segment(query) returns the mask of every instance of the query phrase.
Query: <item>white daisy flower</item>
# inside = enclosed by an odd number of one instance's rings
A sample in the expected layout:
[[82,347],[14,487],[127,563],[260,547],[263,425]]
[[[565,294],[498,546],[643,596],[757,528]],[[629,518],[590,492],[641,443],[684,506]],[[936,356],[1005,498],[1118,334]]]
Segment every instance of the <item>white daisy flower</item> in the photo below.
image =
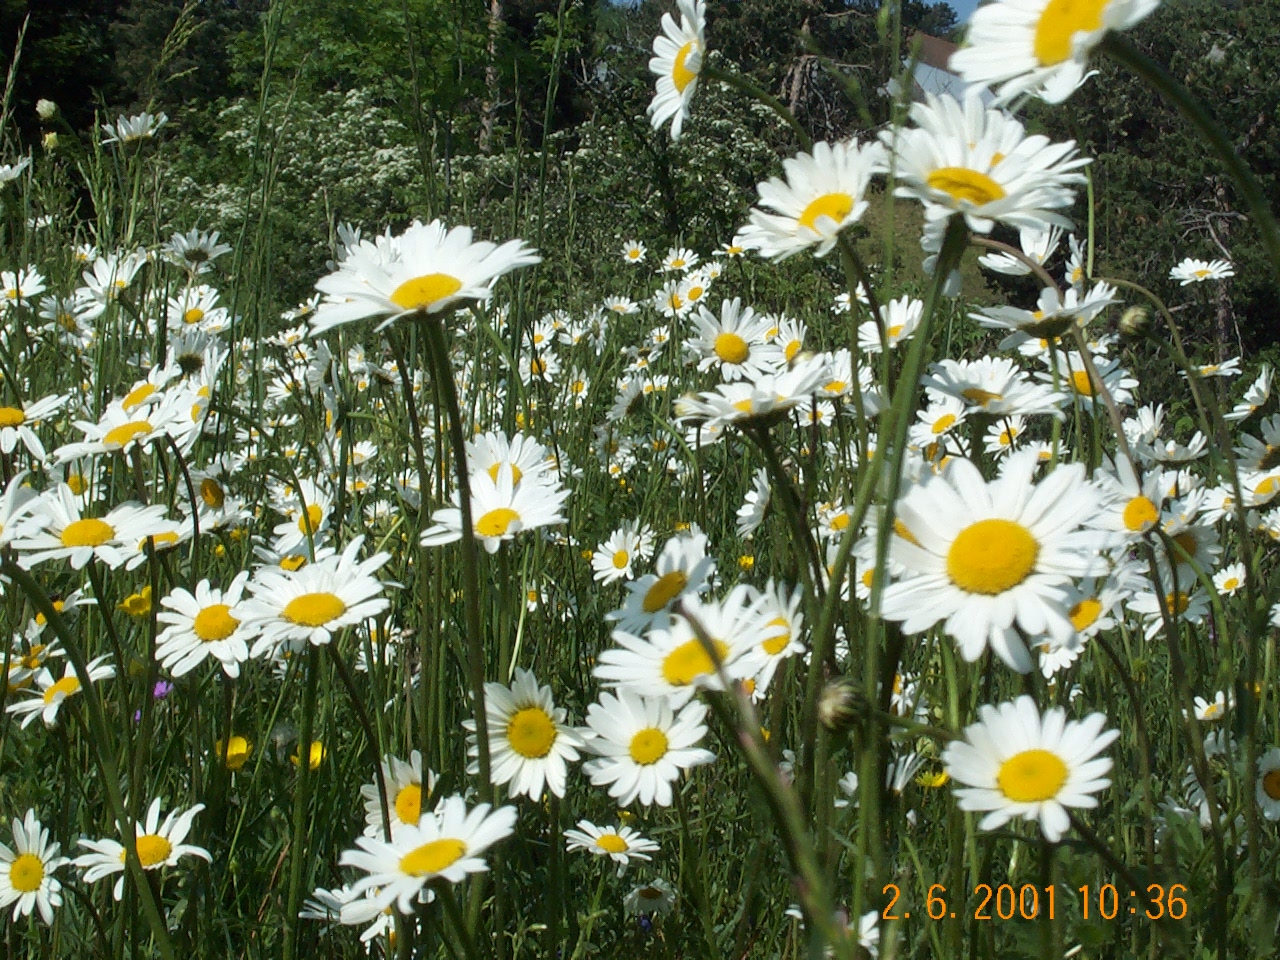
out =
[[659,845],[627,826],[599,827],[587,820],[579,820],[575,829],[565,830],[564,835],[569,851],[584,850],[599,856],[607,856],[623,870],[633,859],[651,861],[650,854],[659,850]]
[[769,318],[758,314],[750,307],[743,308],[740,298],[722,301],[719,318],[703,306],[692,316],[698,335],[685,341],[685,347],[698,358],[697,368],[701,373],[714,369],[724,381],[730,382],[741,379],[753,379],[776,370],[783,363],[782,350],[766,342],[765,335],[771,323]]
[[93,558],[115,569],[135,555],[139,544],[165,528],[164,509],[162,505],[144,506],[131,502],[120,504],[100,518],[82,517],[79,500],[66,483],[44,493],[38,508],[43,513],[41,525],[23,524],[12,544],[21,566],[28,568],[47,560],[67,560],[74,570],[79,570]]
[[1234,267],[1229,261],[1221,259],[1210,261],[1205,261],[1192,258],[1186,258],[1170,270],[1169,278],[1179,281],[1184,286],[1209,280],[1219,280],[1226,279],[1235,275]]
[[587,709],[586,749],[598,757],[584,764],[583,771],[596,786],[608,786],[609,794],[624,808],[638,799],[643,805],[670,806],[673,801],[672,784],[679,779],[682,770],[715,761],[715,755],[699,746],[706,734],[705,719],[708,707],[693,700],[677,711],[667,698],[646,698],[625,686],[612,693],[602,693],[598,702]]
[[1247,575],[1245,564],[1237,562],[1227,565],[1213,575],[1213,581],[1215,588],[1221,595],[1232,596],[1244,588]]
[[751,539],[761,524],[770,501],[770,484],[767,469],[761,468],[753,475],[751,489],[745,494],[744,503],[738,508],[736,529],[739,536],[745,539]]
[[678,140],[696,90],[698,77],[706,54],[705,37],[705,0],[677,0],[681,20],[678,25],[669,13],[664,14],[661,23],[663,34],[655,38],[653,45],[654,56],[649,60],[649,68],[656,78],[656,92],[647,110],[654,130],[658,129],[670,119],[672,140]]
[[926,103],[914,103],[910,113],[916,127],[883,131],[880,138],[894,154],[898,183],[894,194],[923,202],[927,221],[937,222],[961,213],[972,231],[988,234],[996,222],[1042,229],[1054,224],[1069,226],[1069,221],[1058,211],[1074,204],[1073,186],[1085,182],[1079,169],[1091,161],[1076,155],[1075,141],[1053,144],[1044,135],[1027,135],[1022,123],[1000,110],[985,107],[976,95],[967,96],[963,103],[950,96],[927,94]]
[[910,338],[918,327],[923,314],[924,302],[905,295],[897,300],[890,301],[880,306],[884,336],[882,341],[880,327],[872,320],[863,322],[858,328],[859,347],[866,353],[879,353],[886,346],[891,350]]
[[[429,807],[437,780],[437,775],[429,769],[424,775],[421,752],[413,750],[408,763],[393,755],[387,755],[381,765],[387,796],[393,838],[403,826],[418,826],[424,807]],[[365,803],[366,815],[365,837],[384,837],[382,803],[376,782],[361,785],[360,791]]]
[[975,662],[988,647],[1011,667],[1025,674],[1033,664],[1020,634],[1047,635],[1064,645],[1074,633],[1065,602],[1071,578],[1095,574],[1110,539],[1102,531],[1081,528],[1092,523],[1098,509],[1097,492],[1085,479],[1083,464],[1062,465],[1038,484],[1031,482],[1038,458],[1023,452],[1006,459],[998,478],[987,484],[977,467],[965,459],[953,460],[944,475],[927,476],[898,501],[891,555],[908,573],[886,587],[882,599],[883,617],[901,622],[905,633],[919,633],[940,621],[959,646],[965,661]]
[[975,11],[969,21],[965,45],[951,55],[949,67],[969,83],[997,87],[998,102],[1005,103],[1027,93],[1051,103],[1062,103],[1091,75],[1086,70],[1088,55],[1109,30],[1128,30],[1158,7],[1160,0],[1092,0],[1086,3],[1073,3],[1060,0],[1000,0]]
[[239,621],[246,633],[258,635],[250,651],[250,656],[273,655],[283,647],[290,652],[298,652],[308,643],[319,646],[330,643],[334,634],[345,628],[358,625],[383,612],[391,604],[382,594],[385,584],[373,575],[391,558],[388,553],[378,553],[363,561],[356,559],[365,539],[361,536],[353,539],[341,554],[319,559],[292,572],[272,565],[260,567],[248,584],[252,596],[239,602],[228,613]]
[[225,254],[233,251],[229,244],[219,243],[219,231],[204,232],[195,227],[186,233],[173,233],[171,238],[162,248],[162,254],[171,262],[186,269],[194,274],[202,274],[210,271],[212,261]]
[[1246,419],[1268,402],[1270,394],[1274,371],[1270,365],[1264,364],[1261,369],[1259,375],[1246,391],[1242,402],[1235,405],[1232,410],[1224,415],[1225,420],[1236,422]]
[[53,924],[54,908],[62,905],[61,884],[53,874],[71,860],[60,855],[60,844],[49,842],[49,832],[36,817],[34,809],[28,809],[22,822],[15,818],[12,822],[14,850],[0,842],[0,910],[14,905],[12,917],[14,922],[38,909],[42,921],[47,925]]
[[713,428],[733,423],[741,424],[795,409],[830,381],[830,372],[826,357],[817,356],[796,363],[781,373],[761,376],[753,381],[722,384],[713,391],[703,392],[697,396],[685,396],[676,401],[675,412],[682,421],[705,421],[705,426]]
[[647,524],[641,525],[639,521],[627,520],[593,551],[592,562],[595,581],[605,584],[634,577],[633,566],[637,559],[646,559],[653,554],[653,532]]
[[1030,696],[1020,696],[1017,701],[979,707],[980,721],[965,728],[963,741],[952,741],[941,757],[950,777],[963,787],[955,791],[961,810],[987,812],[978,826],[985,831],[997,829],[1015,817],[1037,822],[1048,841],[1057,843],[1069,828],[1068,808],[1089,809],[1098,806],[1094,795],[1111,784],[1106,775],[1113,761],[1096,756],[1119,736],[1119,730],[1102,731],[1107,719],[1102,713],[1092,713],[1082,721],[1067,721],[1064,708],[1054,708],[1041,715]]
[[507,805],[492,811],[489,804],[481,804],[468,812],[463,797],[455,795],[444,799],[434,812],[422,815],[417,826],[404,825],[389,843],[371,836],[356,839],[357,849],[344,850],[339,862],[366,872],[350,888],[355,896],[374,890],[366,906],[354,901],[341,906],[343,922],[365,922],[352,920],[354,914],[384,909],[394,903],[402,914],[411,914],[424,885],[438,877],[450,883],[460,883],[467,875],[489,869],[481,856],[493,844],[512,834],[516,818],[516,808]]
[[868,208],[866,193],[872,176],[884,168],[884,148],[877,142],[861,144],[851,140],[833,144],[822,142],[815,143],[812,153],[801,153],[783,162],[785,180],[775,177],[758,185],[759,205],[751,211],[749,223],[740,232],[741,245],[777,262],[816,245],[815,256],[823,257],[834,247],[841,229],[859,221]]
[[[135,848],[142,868],[147,871],[175,866],[183,856],[196,856],[211,862],[211,854],[204,848],[183,842],[190,831],[195,816],[205,808],[201,802],[182,812],[171,810],[161,825],[159,818],[162,800],[156,797],[150,805],[144,819],[135,822]],[[122,844],[110,837],[99,840],[81,839],[78,844],[94,852],[77,856],[71,863],[84,870],[84,882],[90,883],[115,874],[120,874],[113,888],[114,899],[118,901],[122,898],[126,863],[126,851]]]
[[624,260],[629,263],[639,263],[644,261],[647,251],[646,246],[642,243],[636,240],[631,240],[624,243],[622,250],[622,255]]
[[241,601],[241,595],[249,577],[248,571],[241,571],[231,582],[225,591],[212,588],[206,578],[197,585],[194,594],[182,588],[176,588],[160,601],[164,609],[156,614],[157,623],[166,625],[156,639],[155,658],[175,677],[183,676],[209,657],[217,659],[227,677],[239,677],[240,663],[249,658],[247,641],[254,636],[231,612]]
[[678,535],[666,541],[655,563],[654,572],[626,585],[627,595],[622,608],[606,614],[605,620],[617,622],[619,630],[639,635],[654,626],[662,626],[668,622],[670,611],[679,598],[700,593],[707,585],[715,570],[715,560],[707,554],[706,535]]
[[29,472],[23,471],[13,476],[0,496],[0,550],[17,538],[26,536],[33,528],[38,530],[48,517],[45,502],[28,484]]
[[1065,398],[1047,385],[1034,383],[1011,359],[1000,357],[984,356],[974,361],[958,361],[947,359],[933,365],[922,381],[927,391],[964,399],[972,411],[995,415],[1012,414],[1030,415],[1047,413],[1062,418],[1061,406]]
[[[509,784],[508,793],[512,798],[524,795],[535,801],[542,800],[544,787],[559,798],[565,796],[567,763],[579,759],[578,748],[583,745],[579,734],[566,723],[566,709],[555,707],[550,687],[540,686],[532,671],[516,668],[514,684],[509,688],[499,683],[485,683],[485,705],[491,761],[491,781],[496,785]],[[468,756],[479,757],[474,719],[463,723],[468,732]],[[479,774],[479,762],[475,760],[468,768],[468,774]]]
[[[499,469],[496,481],[486,472],[473,472],[470,476],[472,517],[474,534],[488,553],[495,553],[503,541],[510,540],[523,531],[566,522],[560,510],[570,493],[556,482],[521,478],[522,482],[516,484],[513,466],[505,463]],[[423,532],[421,539],[423,545],[434,546],[454,542],[462,538],[462,518],[459,495],[455,489],[451,497],[454,506],[435,511],[432,515],[433,525]]]
[[[62,677],[55,680],[54,675],[46,668],[41,668],[35,676],[36,690],[26,690],[22,698],[8,704],[4,711],[24,717],[20,726],[24,729],[39,716],[48,727],[56,723],[60,708],[67,699],[80,693],[82,689],[80,680],[72,664],[66,663]],[[105,655],[93,659],[86,664],[89,680],[95,683],[115,676],[115,668],[105,662],[109,658]]]
[[[1052,226],[1048,228],[1026,227],[1019,229],[1019,244],[1024,255],[1042,267],[1055,252],[1061,239],[1062,231],[1060,227]],[[1003,252],[993,252],[978,257],[978,263],[985,268],[1008,276],[1028,276],[1032,271],[1031,267],[1022,260]]]
[[326,296],[311,321],[312,334],[318,334],[339,325],[367,318],[383,318],[378,330],[400,318],[417,312],[436,314],[452,308],[464,300],[489,300],[494,281],[515,269],[541,262],[541,258],[520,240],[512,240],[499,246],[487,241],[473,242],[471,227],[460,226],[449,229],[439,219],[425,225],[416,221],[399,237],[384,238],[384,243],[361,242],[335,271],[317,282],[316,288]]
[[148,112],[126,118],[122,114],[114,124],[108,123],[100,125],[104,136],[102,145],[117,143],[122,145],[145,139],[153,138],[158,131],[169,119],[163,111],[156,116]]
[[654,915],[668,914],[674,907],[676,896],[671,885],[661,878],[656,878],[647,883],[633,888],[624,899],[624,909],[627,914]]

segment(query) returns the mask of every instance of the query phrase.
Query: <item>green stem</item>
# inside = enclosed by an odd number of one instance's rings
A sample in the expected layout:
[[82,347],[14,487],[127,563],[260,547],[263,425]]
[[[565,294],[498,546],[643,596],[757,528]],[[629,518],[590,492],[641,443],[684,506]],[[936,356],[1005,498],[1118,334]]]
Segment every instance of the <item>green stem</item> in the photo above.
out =
[[298,752],[298,774],[292,811],[292,838],[290,844],[290,872],[286,906],[283,960],[293,960],[297,953],[299,931],[298,912],[302,894],[302,879],[305,857],[306,814],[308,805],[311,776],[310,754],[317,694],[319,667],[319,648],[308,644],[306,669],[307,673],[303,704]]

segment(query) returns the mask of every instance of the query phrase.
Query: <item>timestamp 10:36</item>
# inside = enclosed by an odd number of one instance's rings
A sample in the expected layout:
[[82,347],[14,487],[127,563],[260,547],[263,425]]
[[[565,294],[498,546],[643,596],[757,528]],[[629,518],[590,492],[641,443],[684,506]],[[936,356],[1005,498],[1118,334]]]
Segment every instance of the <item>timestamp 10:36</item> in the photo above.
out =
[[[1125,913],[1155,921],[1163,919],[1181,920],[1187,916],[1186,886],[1181,884],[1152,884],[1147,887],[1145,905],[1137,900],[1138,890],[1129,891],[1130,906],[1123,911],[1121,894],[1114,884],[1106,883],[1094,890],[1088,884],[1077,888],[1081,895],[1082,919],[1089,920],[1092,913],[1105,920],[1113,920]],[[1042,896],[1049,920],[1055,919],[1055,886],[1040,888],[1028,883],[1020,886],[978,884],[972,893],[977,900],[971,916],[973,920],[1037,919],[1041,914]],[[928,889],[925,902],[926,914],[931,920],[954,919],[959,915],[946,902],[947,887],[934,883]],[[901,889],[893,883],[884,885],[882,892],[889,900],[880,913],[883,920],[910,919],[911,913],[899,906]]]

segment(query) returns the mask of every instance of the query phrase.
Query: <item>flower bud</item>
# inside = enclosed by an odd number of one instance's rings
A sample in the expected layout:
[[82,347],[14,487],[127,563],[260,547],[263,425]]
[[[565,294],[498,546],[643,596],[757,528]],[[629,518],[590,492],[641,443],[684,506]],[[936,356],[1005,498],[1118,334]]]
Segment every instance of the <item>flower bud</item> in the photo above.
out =
[[856,715],[855,692],[850,682],[842,677],[827,682],[820,695],[817,709],[819,721],[829,730],[835,732],[849,728]]
[[55,116],[58,110],[56,103],[47,99],[42,98],[37,101],[35,108],[39,119],[43,121],[49,121]]
[[1121,317],[1118,326],[1121,335],[1128,338],[1138,338],[1145,335],[1149,327],[1150,319],[1149,312],[1145,307],[1136,305],[1128,308]]
[[56,150],[58,146],[58,133],[51,131],[45,133],[42,138],[42,146],[46,152],[52,152]]

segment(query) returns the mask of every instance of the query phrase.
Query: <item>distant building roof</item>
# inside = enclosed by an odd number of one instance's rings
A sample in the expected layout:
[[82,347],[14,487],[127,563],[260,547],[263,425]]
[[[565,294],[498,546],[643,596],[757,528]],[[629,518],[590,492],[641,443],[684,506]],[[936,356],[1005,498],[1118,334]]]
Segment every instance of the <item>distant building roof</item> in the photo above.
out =
[[[917,32],[909,41],[912,48],[919,42],[919,56],[913,67],[912,74],[914,85],[912,92],[912,100],[923,100],[925,93],[953,96],[957,99],[963,99],[970,86],[960,77],[949,69],[949,59],[958,46],[948,40]],[[978,88],[980,100],[988,106],[994,101],[994,95],[984,88]],[[905,63],[910,65],[909,58]]]

